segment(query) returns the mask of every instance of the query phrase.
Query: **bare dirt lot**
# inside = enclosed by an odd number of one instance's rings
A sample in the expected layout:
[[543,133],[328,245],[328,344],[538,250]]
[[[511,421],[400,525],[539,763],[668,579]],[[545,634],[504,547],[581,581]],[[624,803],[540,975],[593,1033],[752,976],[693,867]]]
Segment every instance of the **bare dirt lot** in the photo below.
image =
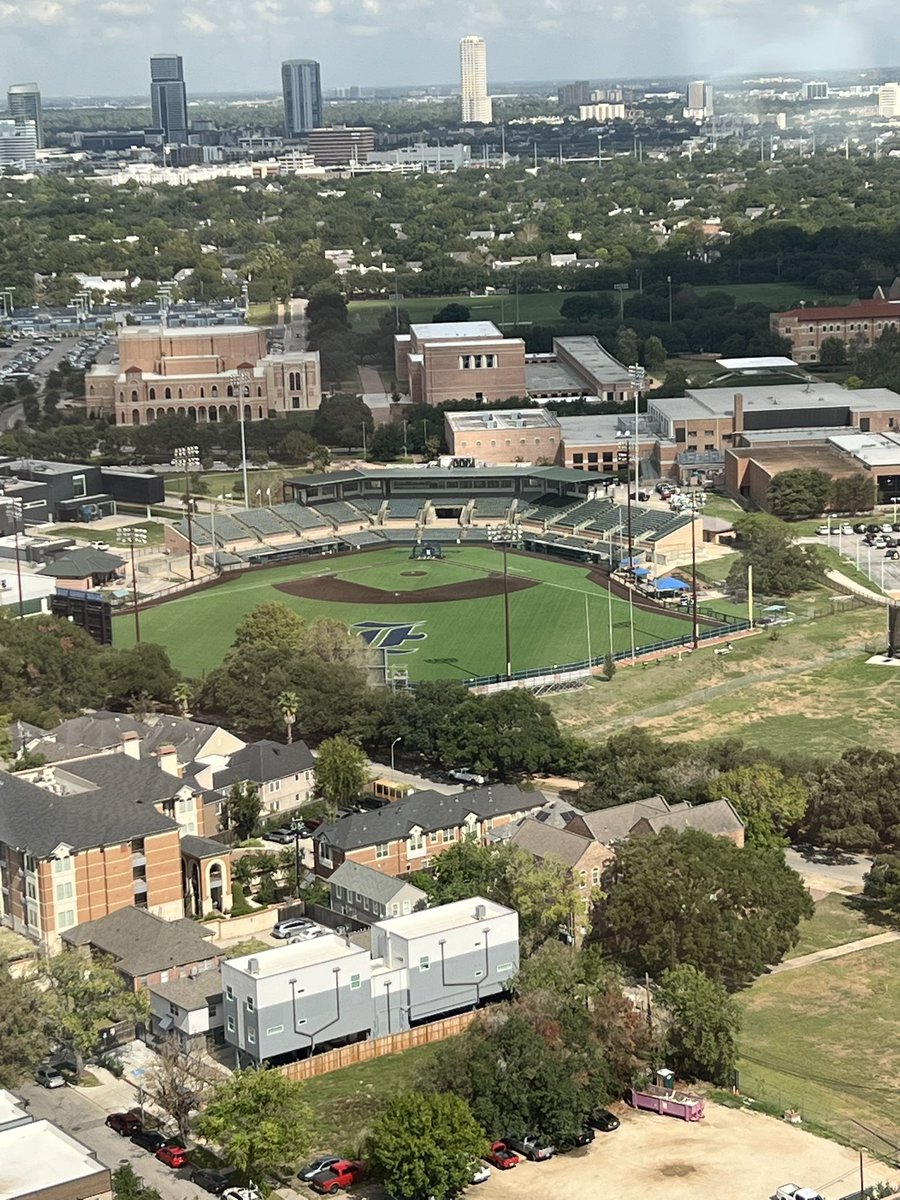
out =
[[[548,1197],[613,1197],[620,1200],[765,1200],[787,1181],[816,1188],[826,1200],[837,1200],[859,1188],[858,1153],[769,1117],[708,1104],[704,1121],[694,1124],[652,1114],[624,1111],[620,1130],[608,1135],[599,1133],[592,1146],[538,1165],[526,1161],[507,1173],[494,1171],[491,1180],[473,1191],[483,1200],[513,1196],[517,1200],[544,1200]],[[865,1184],[895,1178],[888,1167],[865,1159]]]

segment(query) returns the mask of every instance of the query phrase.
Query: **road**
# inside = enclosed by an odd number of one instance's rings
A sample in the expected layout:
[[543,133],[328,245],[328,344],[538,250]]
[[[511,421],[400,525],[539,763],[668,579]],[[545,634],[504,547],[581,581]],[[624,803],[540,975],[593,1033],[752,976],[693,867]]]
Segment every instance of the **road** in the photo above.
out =
[[801,850],[791,847],[785,850],[786,864],[800,874],[807,886],[814,891],[837,892],[844,894],[857,894],[863,890],[864,877],[873,864],[871,858],[850,852],[838,852],[805,847]]
[[30,1083],[19,1089],[19,1094],[26,1100],[35,1119],[48,1119],[75,1137],[93,1151],[100,1162],[112,1170],[127,1161],[147,1185],[156,1188],[164,1200],[209,1200],[208,1194],[189,1181],[187,1169],[172,1171],[147,1152],[106,1128],[104,1122],[108,1112],[120,1110],[123,1106],[102,1107],[102,1095],[95,1100],[90,1091],[102,1092],[109,1099],[105,1088],[85,1090],[66,1087],[50,1090]]

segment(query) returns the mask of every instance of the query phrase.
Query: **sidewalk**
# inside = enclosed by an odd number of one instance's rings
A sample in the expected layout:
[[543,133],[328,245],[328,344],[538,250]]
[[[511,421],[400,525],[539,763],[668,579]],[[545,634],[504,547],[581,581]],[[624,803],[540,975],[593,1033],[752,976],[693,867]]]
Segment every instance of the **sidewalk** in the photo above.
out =
[[900,931],[888,931],[887,932],[822,950],[781,962],[770,969],[771,974],[798,969],[818,963],[828,961],[900,940]]

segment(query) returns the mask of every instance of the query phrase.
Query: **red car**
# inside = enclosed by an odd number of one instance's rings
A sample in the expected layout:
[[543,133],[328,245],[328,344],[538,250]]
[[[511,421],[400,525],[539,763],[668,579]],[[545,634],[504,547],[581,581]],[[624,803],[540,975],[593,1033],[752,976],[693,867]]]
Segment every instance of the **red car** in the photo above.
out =
[[339,1160],[328,1169],[315,1175],[310,1182],[313,1189],[323,1194],[334,1195],[340,1190],[351,1186],[362,1178],[364,1171],[363,1163],[357,1161]]
[[489,1151],[484,1157],[489,1164],[501,1170],[511,1169],[519,1163],[520,1159],[518,1155],[509,1149],[503,1141],[493,1142]]
[[174,1169],[184,1167],[188,1162],[188,1153],[186,1149],[177,1145],[168,1145],[160,1148],[156,1151],[155,1156],[166,1165]]

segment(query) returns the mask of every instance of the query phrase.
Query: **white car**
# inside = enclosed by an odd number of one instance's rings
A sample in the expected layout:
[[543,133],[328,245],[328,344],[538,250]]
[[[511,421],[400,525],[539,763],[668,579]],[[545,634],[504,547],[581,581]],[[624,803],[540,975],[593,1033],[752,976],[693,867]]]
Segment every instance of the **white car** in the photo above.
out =
[[109,551],[110,548],[109,544],[103,541],[93,541],[89,543],[91,549],[99,551]]
[[323,928],[317,926],[302,930],[293,935],[289,940],[292,942],[304,942],[325,936],[329,931]]
[[261,1200],[260,1192],[252,1186],[247,1188],[235,1187],[226,1189],[221,1196],[221,1200]]
[[491,1177],[491,1169],[487,1164],[473,1163],[473,1173],[471,1179],[471,1184],[476,1185],[486,1182]]
[[779,1186],[775,1194],[774,1200],[824,1200],[814,1188],[801,1187],[792,1183]]

